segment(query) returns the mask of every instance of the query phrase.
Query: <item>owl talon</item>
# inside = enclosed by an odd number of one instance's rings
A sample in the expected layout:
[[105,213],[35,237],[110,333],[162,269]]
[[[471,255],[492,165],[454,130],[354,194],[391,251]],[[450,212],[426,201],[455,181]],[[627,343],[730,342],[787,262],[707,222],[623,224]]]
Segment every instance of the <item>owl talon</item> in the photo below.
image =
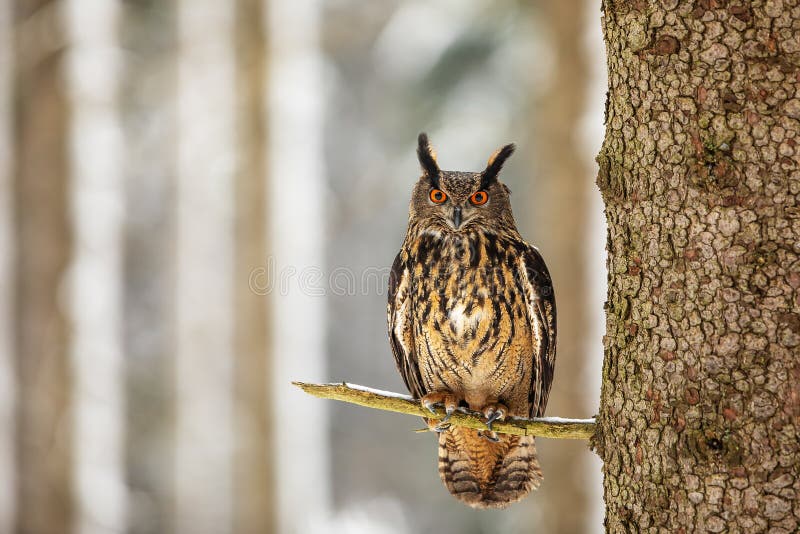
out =
[[478,436],[479,436],[493,443],[496,443],[500,441],[500,439],[495,432],[491,432],[488,434],[483,431],[478,431]]
[[436,426],[434,427],[434,431],[441,432],[447,430],[451,427],[451,424],[447,423],[453,414],[456,410],[455,406],[451,404],[446,407],[446,414],[444,418],[440,420]]
[[497,420],[502,419],[503,415],[502,412],[494,412],[487,418],[486,425],[488,430],[492,432],[492,428],[493,422]]
[[486,423],[488,431],[492,431],[492,426],[495,421],[505,419],[508,412],[507,407],[499,402],[491,403],[484,407],[483,414],[486,419]]
[[430,400],[423,399],[422,403],[425,408],[435,415],[436,413],[435,406],[439,403],[428,401]]
[[425,408],[433,414],[437,414],[435,408],[438,406],[444,406],[446,415],[441,422],[446,422],[459,406],[460,402],[463,400],[462,397],[450,392],[442,392],[441,391],[427,394],[421,398],[421,402],[424,408]]
[[451,426],[452,425],[448,423],[442,424],[445,421],[443,420],[432,429],[436,432],[439,433],[449,430]]

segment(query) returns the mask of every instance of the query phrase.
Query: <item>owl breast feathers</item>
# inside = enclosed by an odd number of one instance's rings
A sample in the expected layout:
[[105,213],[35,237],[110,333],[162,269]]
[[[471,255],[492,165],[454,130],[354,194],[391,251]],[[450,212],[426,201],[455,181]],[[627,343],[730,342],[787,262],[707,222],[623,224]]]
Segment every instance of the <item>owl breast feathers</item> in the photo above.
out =
[[476,508],[501,508],[522,498],[542,481],[533,436],[499,435],[491,432],[491,422],[509,416],[533,417],[543,415],[551,385],[555,361],[556,311],[550,276],[538,249],[524,242],[517,230],[510,207],[508,188],[497,179],[505,159],[515,150],[512,144],[497,150],[482,173],[441,171],[425,134],[420,134],[418,152],[423,174],[413,189],[407,235],[392,267],[388,308],[389,337],[397,366],[410,393],[427,407],[442,403],[448,413],[461,406],[483,413],[489,426],[485,432],[428,421],[429,425],[439,432],[439,473],[447,489],[460,500]]

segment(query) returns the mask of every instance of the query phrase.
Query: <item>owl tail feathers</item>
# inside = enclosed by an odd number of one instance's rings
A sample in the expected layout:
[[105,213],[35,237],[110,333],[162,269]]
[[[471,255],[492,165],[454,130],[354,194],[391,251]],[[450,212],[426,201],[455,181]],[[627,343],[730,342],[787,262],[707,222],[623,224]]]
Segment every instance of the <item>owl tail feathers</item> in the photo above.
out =
[[446,487],[457,499],[474,508],[503,508],[525,497],[533,489],[537,489],[543,478],[538,460],[533,436],[518,436],[500,435],[500,442],[493,443],[481,437],[476,430],[459,427],[455,427],[439,435],[439,473]]

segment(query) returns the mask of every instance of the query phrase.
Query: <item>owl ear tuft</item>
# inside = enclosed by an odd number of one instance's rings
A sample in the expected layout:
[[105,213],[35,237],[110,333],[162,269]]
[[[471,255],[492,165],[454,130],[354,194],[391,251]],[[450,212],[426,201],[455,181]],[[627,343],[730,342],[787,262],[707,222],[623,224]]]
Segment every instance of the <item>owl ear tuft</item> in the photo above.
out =
[[433,187],[439,188],[439,180],[440,170],[437,163],[435,151],[431,147],[426,133],[419,133],[417,153],[424,175],[431,181]]
[[486,188],[492,182],[496,180],[507,158],[511,156],[515,149],[515,145],[513,143],[504,146],[496,151],[489,159],[486,168],[482,174],[481,189]]

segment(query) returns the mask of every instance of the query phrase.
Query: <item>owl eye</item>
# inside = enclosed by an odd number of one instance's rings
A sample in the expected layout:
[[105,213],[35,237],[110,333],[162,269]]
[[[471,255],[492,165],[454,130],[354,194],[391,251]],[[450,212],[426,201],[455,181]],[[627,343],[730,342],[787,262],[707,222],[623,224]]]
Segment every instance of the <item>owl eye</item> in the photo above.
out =
[[470,202],[474,205],[479,206],[485,204],[488,200],[488,194],[484,191],[478,191],[471,195]]
[[429,196],[431,201],[437,204],[441,204],[447,200],[447,196],[442,190],[433,188],[430,192]]

